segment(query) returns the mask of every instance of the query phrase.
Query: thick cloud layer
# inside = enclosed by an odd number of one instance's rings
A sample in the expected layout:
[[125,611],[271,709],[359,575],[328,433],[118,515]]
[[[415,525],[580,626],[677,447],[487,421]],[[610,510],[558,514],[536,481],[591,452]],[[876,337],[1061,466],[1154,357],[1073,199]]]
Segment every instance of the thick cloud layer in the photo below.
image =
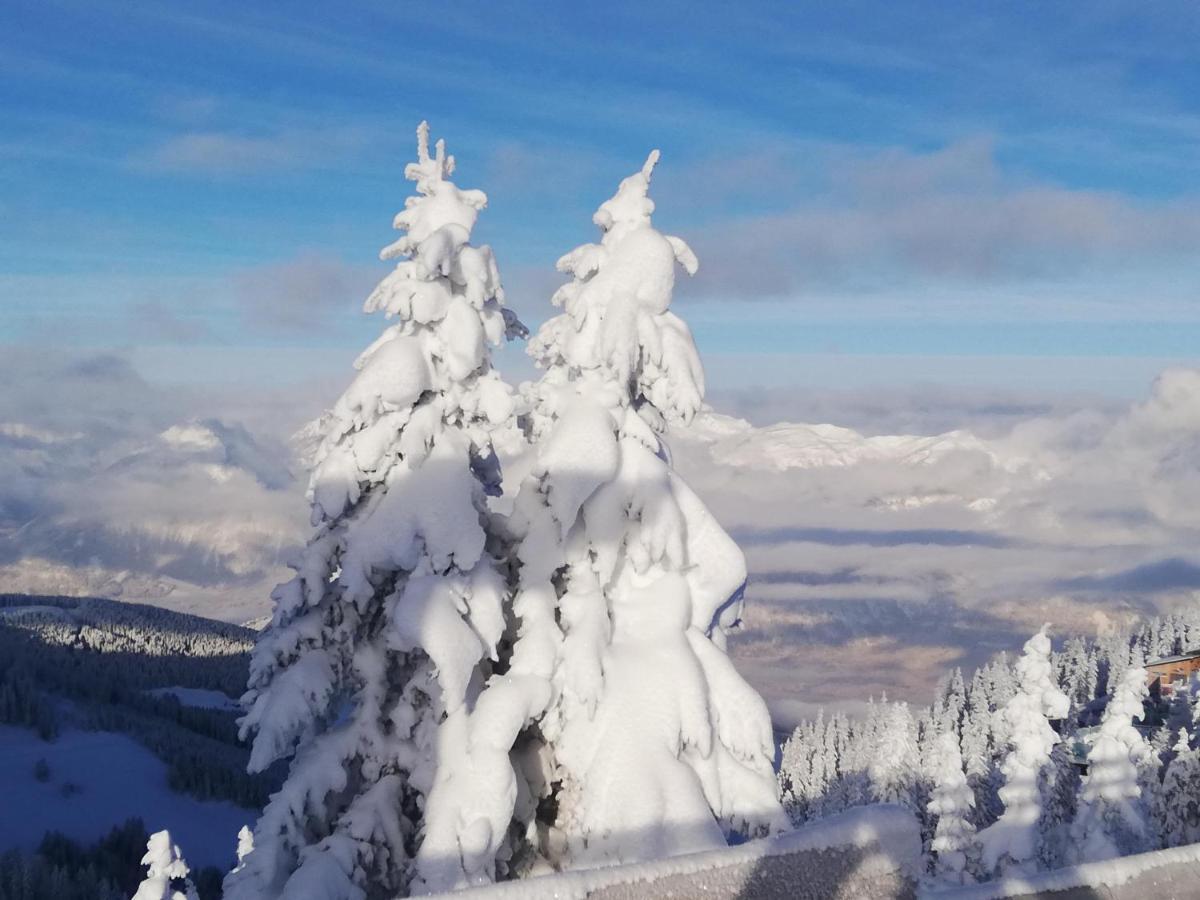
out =
[[95,356],[66,360],[30,353],[11,353],[2,364],[6,389],[0,397],[0,583],[9,591],[85,593],[152,601],[234,620],[260,611],[288,553],[303,539],[306,516],[285,444],[218,419],[198,417],[203,404],[187,392],[151,387],[122,357]]
[[[746,626],[733,647],[739,665],[766,695],[781,723],[818,705],[853,705],[871,694],[923,699],[947,665],[973,665],[1000,649],[1015,649],[1046,619],[1065,631],[1101,631],[1133,616],[1200,600],[1200,371],[1164,372],[1143,401],[1119,407],[1073,399],[894,390],[886,396],[718,394],[718,403],[764,424],[775,413],[800,416],[813,425],[759,424],[712,413],[670,438],[676,464],[747,552],[750,569]],[[301,442],[290,438],[332,395],[326,387],[274,393],[191,391],[153,387],[119,356],[56,360],[41,354],[9,354],[0,367],[8,389],[0,395],[0,578],[7,590],[106,594],[242,621],[268,611],[270,587],[284,575],[284,561],[308,534]]]
[[785,719],[819,704],[838,704],[885,691],[898,697],[924,697],[947,664],[974,665],[999,649],[1013,649],[1043,621],[1055,621],[1061,631],[1103,631],[1135,615],[1200,601],[1200,555],[1194,550],[1200,509],[1200,372],[1178,369],[1161,375],[1146,400],[1123,409],[1056,410],[978,430],[989,437],[963,430],[920,439],[909,436],[865,436],[832,427],[781,425],[762,429],[724,419],[708,419],[675,439],[676,462],[747,551],[750,568],[746,629],[736,644],[736,657]]

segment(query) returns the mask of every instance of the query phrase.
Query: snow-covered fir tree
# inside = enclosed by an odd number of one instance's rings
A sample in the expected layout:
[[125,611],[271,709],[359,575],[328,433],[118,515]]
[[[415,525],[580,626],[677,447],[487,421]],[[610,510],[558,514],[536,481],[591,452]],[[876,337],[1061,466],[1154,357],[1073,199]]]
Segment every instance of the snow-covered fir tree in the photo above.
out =
[[836,774],[836,752],[834,739],[833,720],[827,722],[822,709],[808,732],[802,737],[788,742],[787,753],[794,782],[781,796],[793,815],[800,820],[815,818],[828,813],[834,800],[831,796],[831,783]]
[[937,701],[932,712],[934,731],[938,734],[953,730],[957,735],[961,733],[963,716],[966,705],[966,686],[961,668],[956,667],[950,675],[939,686]]
[[810,819],[811,795],[809,786],[812,764],[812,747],[805,734],[807,723],[803,723],[791,734],[781,747],[779,781],[779,792],[784,811],[792,822],[799,823]]
[[1195,713],[1193,708],[1194,702],[1191,683],[1175,689],[1171,692],[1168,703],[1168,710],[1165,723],[1168,731],[1171,735],[1177,735],[1181,729],[1191,729]]
[[937,819],[931,849],[934,860],[934,872],[939,880],[951,884],[965,884],[974,881],[973,872],[978,862],[978,849],[975,842],[976,830],[971,820],[971,811],[976,800],[965,775],[958,741],[952,732],[943,732],[936,740],[930,763],[934,784],[927,811]]
[[920,769],[920,761],[917,743],[917,727],[907,703],[892,703],[885,708],[869,766],[872,793],[876,802],[902,804],[916,811],[915,788]]
[[985,775],[988,770],[990,761],[990,722],[992,715],[985,683],[980,671],[977,671],[972,679],[962,717],[961,738],[961,748],[966,772],[970,777],[977,778]]
[[819,808],[824,815],[835,814],[862,802],[860,795],[855,793],[859,789],[850,771],[844,771],[842,761],[850,759],[852,755],[850,751],[853,738],[850,723],[845,713],[837,712],[830,717],[828,731],[829,737],[825,752],[825,764],[828,786],[819,804]]
[[1097,665],[1095,657],[1088,643],[1081,636],[1076,636],[1067,641],[1057,660],[1058,679],[1072,706],[1072,715],[1076,715],[1090,704],[1095,696],[1097,680]]
[[532,834],[536,809],[550,812],[540,826],[540,855],[559,867],[648,858],[724,845],[727,834],[763,834],[785,821],[774,790],[772,727],[763,700],[738,674],[724,651],[725,635],[739,620],[746,565],[741,552],[672,467],[663,432],[669,424],[689,421],[701,407],[704,389],[701,365],[690,332],[670,308],[677,265],[692,274],[698,261],[683,240],[659,233],[650,222],[654,205],[647,195],[657,151],[593,215],[602,240],[571,250],[557,265],[573,277],[552,298],[563,312],[542,325],[529,350],[545,374],[527,389],[525,420],[537,456],[517,498],[511,522],[519,543],[520,589],[514,605],[533,653],[553,655],[554,700],[530,734],[524,769],[542,774],[523,810]]
[[1139,666],[1131,666],[1124,671],[1105,710],[1100,728],[1087,754],[1088,773],[1083,780],[1076,817],[1071,827],[1072,847],[1078,861],[1098,861],[1147,849],[1147,827],[1138,770],[1151,756],[1150,748],[1133,723],[1142,719],[1144,702],[1148,694],[1146,672]]
[[1020,874],[1034,871],[1037,867],[1040,832],[1039,825],[1045,800],[1043,771],[1059,738],[1048,720],[1066,717],[1069,707],[1068,699],[1054,681],[1050,659],[1051,645],[1045,626],[1024,645],[1022,654],[1015,667],[1015,693],[1006,703],[1001,713],[1010,748],[1001,767],[1005,780],[998,794],[1005,809],[998,820],[979,833],[982,867],[987,873]]
[[1001,757],[1010,745],[1009,719],[1002,713],[1009,702],[1019,691],[1018,675],[1009,659],[1007,652],[1003,651],[983,668],[984,679],[987,685],[987,696],[993,714],[989,719],[989,743],[992,749],[993,757]]
[[1076,812],[1080,780],[1079,769],[1075,764],[1069,744],[1074,738],[1067,733],[1052,749],[1049,762],[1042,771],[1042,796],[1044,800],[1038,824],[1039,840],[1038,856],[1042,867],[1048,869],[1056,868],[1066,864],[1069,857],[1069,830]]
[[[403,173],[417,188],[393,223],[406,234],[381,252],[381,258],[401,260],[366,300],[365,310],[396,319],[356,360],[357,376],[322,422],[323,436],[309,488],[315,532],[295,567],[296,576],[275,590],[273,617],[253,652],[242,734],[253,735],[252,770],[292,757],[287,781],[266,807],[253,833],[253,847],[225,883],[229,900],[380,898],[494,877],[506,842],[516,779],[508,755],[515,729],[503,725],[525,713],[506,707],[499,717],[490,698],[507,622],[505,569],[494,555],[504,552],[485,501],[500,486],[491,430],[511,420],[512,394],[491,366],[489,353],[519,326],[503,306],[503,294],[491,249],[470,244],[472,228],[487,199],[481,191],[459,189],[449,179],[455,166],[440,140],[431,156],[425,123],[418,130],[418,158]],[[453,779],[470,786],[472,804],[437,803],[440,788]],[[548,688],[541,684],[508,704],[543,704]]]
[[1190,747],[1188,730],[1184,729],[1180,732],[1178,740],[1173,749],[1175,755],[1167,767],[1154,811],[1163,846],[1173,847],[1200,842],[1200,750]]
[[147,850],[140,863],[147,867],[147,875],[136,890],[132,900],[198,900],[196,889],[188,877],[190,870],[180,851],[179,847],[173,844],[169,832],[164,830],[151,835],[147,844]]
[[1193,742],[1200,733],[1200,672],[1192,675],[1188,683],[1189,702],[1192,713],[1192,719],[1190,731],[1193,736]]

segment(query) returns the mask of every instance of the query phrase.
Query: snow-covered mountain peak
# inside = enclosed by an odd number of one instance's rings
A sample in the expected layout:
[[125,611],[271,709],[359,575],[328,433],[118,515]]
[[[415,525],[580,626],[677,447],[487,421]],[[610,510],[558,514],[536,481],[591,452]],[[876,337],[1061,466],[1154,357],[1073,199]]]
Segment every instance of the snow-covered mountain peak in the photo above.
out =
[[172,471],[193,467],[219,483],[228,482],[243,473],[268,490],[284,490],[294,482],[281,447],[267,447],[241,425],[225,423],[217,419],[197,419],[175,424],[161,431],[153,442],[118,460],[112,467],[119,470],[140,469],[150,475],[157,471]]
[[214,450],[221,446],[221,441],[211,428],[194,422],[192,423],[174,425],[160,433],[159,439],[169,446],[181,450]]
[[893,462],[909,466],[928,466],[939,462],[954,453],[981,453],[991,464],[1009,471],[1019,469],[1026,461],[1002,453],[994,446],[966,430],[956,430],[936,435],[885,435],[867,436],[849,428],[828,424],[781,423],[757,428],[746,421],[708,411],[699,415],[691,426],[678,432],[681,437],[708,444],[714,460],[728,465],[779,471],[796,468],[808,469],[852,466],[867,462]]

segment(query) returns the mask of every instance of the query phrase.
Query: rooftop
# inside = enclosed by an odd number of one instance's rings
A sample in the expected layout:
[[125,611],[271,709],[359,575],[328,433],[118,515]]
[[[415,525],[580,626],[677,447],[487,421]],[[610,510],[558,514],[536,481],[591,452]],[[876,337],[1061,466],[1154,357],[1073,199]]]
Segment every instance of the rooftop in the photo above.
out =
[[1178,655],[1151,660],[1145,664],[1147,668],[1155,666],[1181,662],[1193,659],[1200,657],[1200,648],[1195,648]]

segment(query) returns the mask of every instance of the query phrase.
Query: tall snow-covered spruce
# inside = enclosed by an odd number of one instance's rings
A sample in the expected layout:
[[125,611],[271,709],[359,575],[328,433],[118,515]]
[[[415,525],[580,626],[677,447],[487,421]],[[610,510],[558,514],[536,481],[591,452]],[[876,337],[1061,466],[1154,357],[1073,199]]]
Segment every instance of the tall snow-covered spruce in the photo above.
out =
[[[486,195],[449,182],[455,164],[440,141],[431,157],[426,123],[418,128],[418,160],[404,170],[417,189],[393,224],[406,234],[381,252],[383,259],[401,258],[366,301],[365,310],[397,319],[354,363],[359,374],[323,420],[323,435],[309,489],[315,532],[295,567],[296,576],[275,590],[273,618],[253,651],[242,732],[254,736],[250,768],[259,771],[279,759],[292,758],[286,782],[264,810],[238,868],[225,879],[229,899],[372,900],[446,885],[445,867],[463,876],[463,857],[474,881],[493,878],[505,838],[515,782],[502,720],[529,718],[521,704],[545,706],[548,688],[511,691],[487,728],[475,728],[489,680],[500,669],[508,589],[486,496],[499,491],[499,471],[491,441],[493,428],[512,419],[512,393],[492,368],[488,351],[520,327],[503,306],[503,294],[491,250],[468,242]],[[460,807],[436,803],[436,796],[453,776],[473,785],[474,804]],[[447,829],[459,833],[451,859],[445,856]]]
[[689,422],[703,403],[703,371],[689,330],[670,309],[677,264],[693,274],[698,261],[682,239],[662,234],[651,225],[650,181],[657,150],[592,217],[602,233],[600,243],[582,245],[559,259],[558,269],[573,276],[552,298],[563,312],[543,325],[529,347],[544,375],[524,390],[524,421],[537,456],[517,496],[511,521],[518,544],[519,590],[515,605],[528,650],[522,666],[551,675],[554,697],[528,736],[523,766],[531,789],[517,813],[535,839],[540,862],[563,868],[649,858],[722,846],[732,834],[763,834],[785,823],[772,775],[773,735],[765,703],[737,672],[725,652],[725,634],[739,620],[746,565],[739,549],[673,469],[662,434],[670,424]]
[[1069,700],[1054,681],[1050,660],[1051,648],[1046,626],[1024,644],[1022,655],[1015,665],[1016,692],[1000,710],[1000,720],[1011,746],[1001,766],[1005,782],[998,792],[1005,809],[998,820],[978,834],[984,872],[1011,875],[1036,871],[1044,824],[1042,814],[1046,799],[1045,772],[1059,738],[1048,719],[1063,719],[1069,712]]
[[1106,707],[1099,730],[1088,752],[1088,773],[1083,779],[1078,810],[1071,827],[1072,846],[1077,862],[1099,861],[1148,849],[1148,831],[1139,778],[1139,766],[1151,758],[1152,750],[1134,724],[1144,717],[1144,702],[1148,695],[1146,670],[1139,665],[1134,665],[1124,671]]
[[973,880],[972,873],[978,853],[975,844],[975,829],[970,819],[975,799],[964,772],[958,738],[951,732],[942,732],[935,740],[931,763],[935,782],[928,808],[929,813],[937,817],[936,828],[931,845],[937,877],[950,884],[965,884]]

